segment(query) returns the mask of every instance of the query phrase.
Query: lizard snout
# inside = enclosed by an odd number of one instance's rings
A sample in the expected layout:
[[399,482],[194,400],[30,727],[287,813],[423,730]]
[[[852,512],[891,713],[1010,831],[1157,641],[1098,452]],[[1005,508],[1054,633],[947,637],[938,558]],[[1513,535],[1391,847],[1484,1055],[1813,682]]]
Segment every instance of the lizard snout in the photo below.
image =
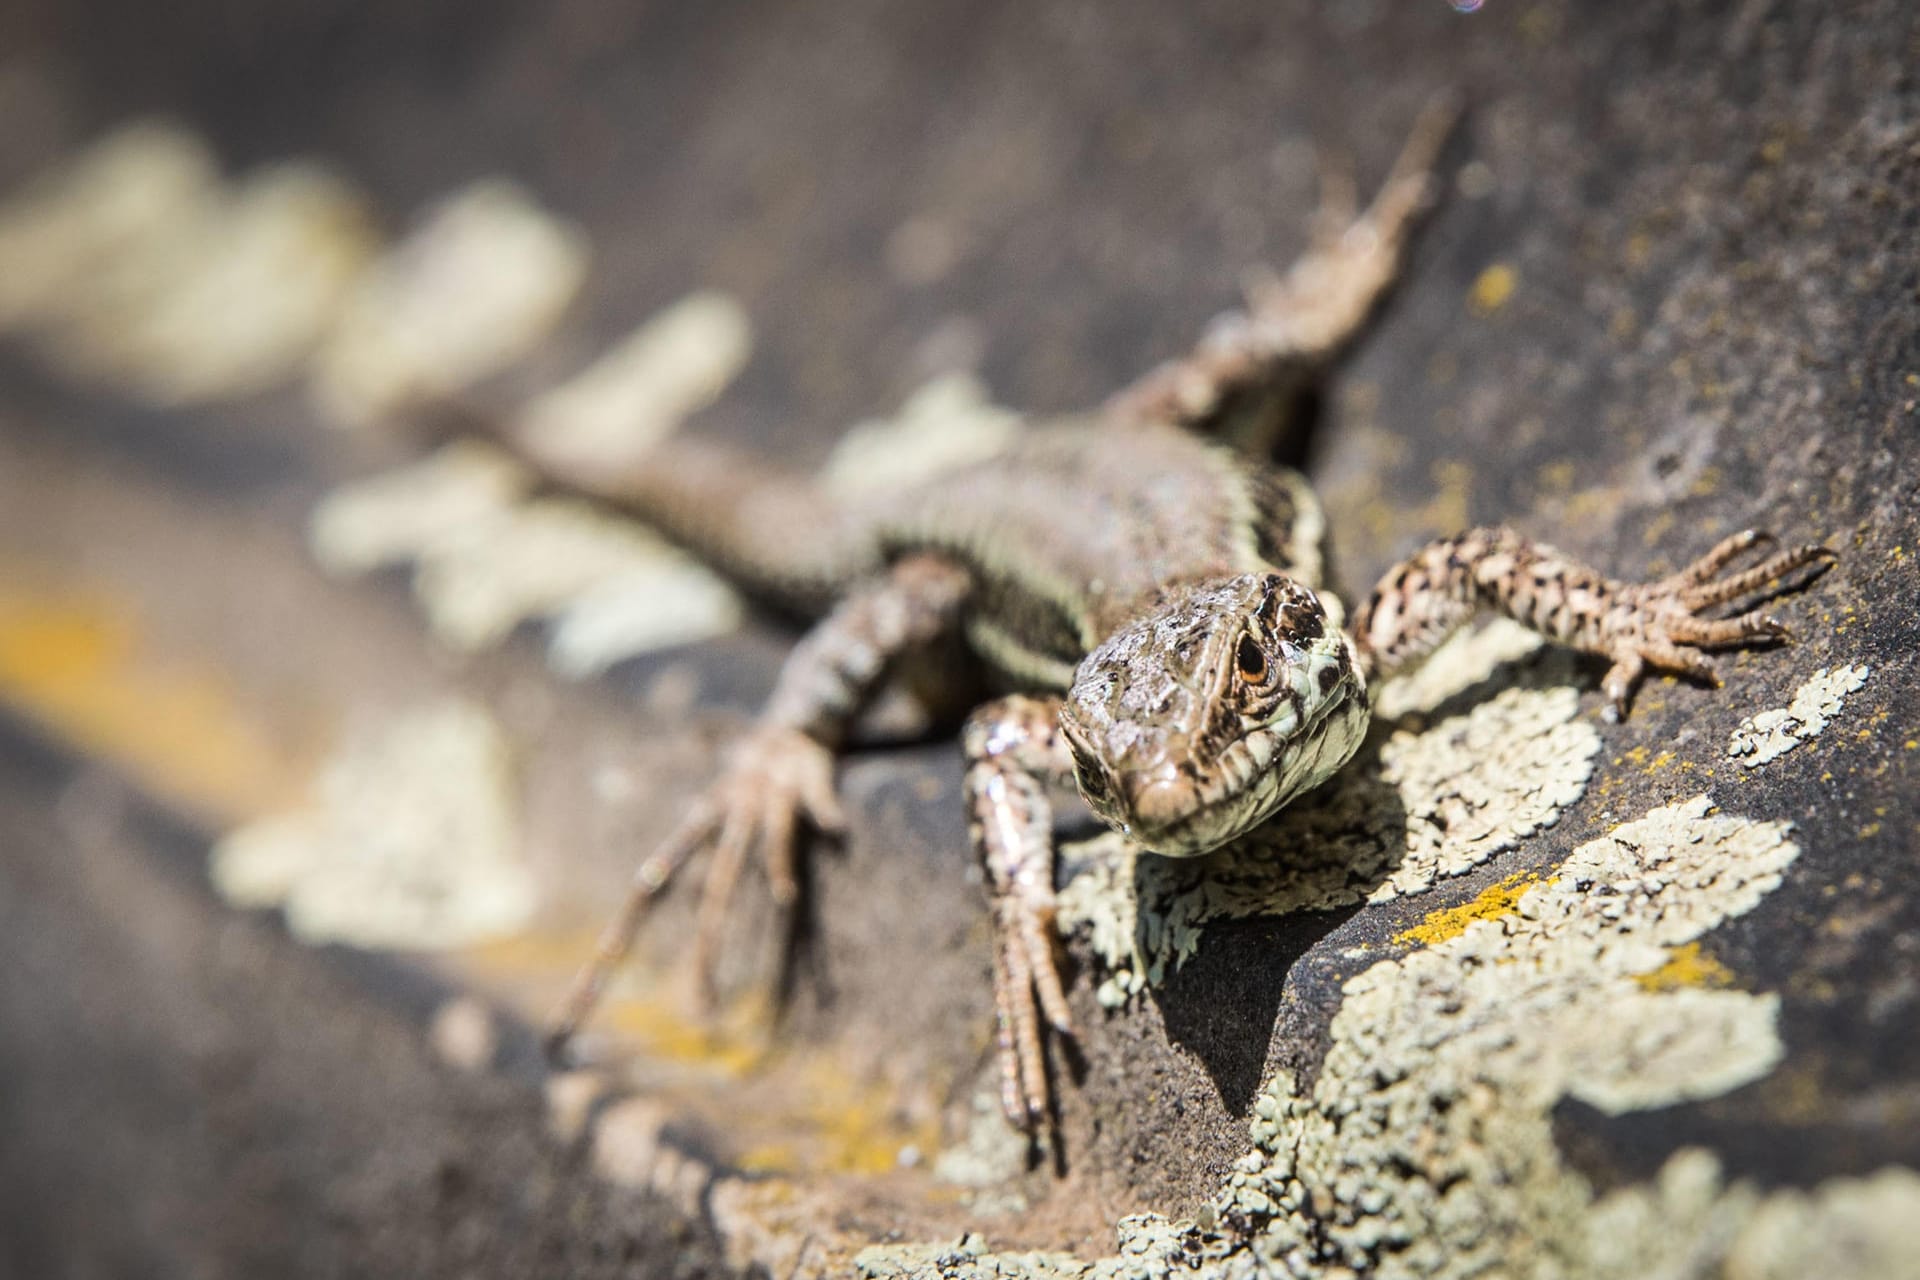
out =
[[1154,771],[1129,780],[1126,789],[1128,810],[1135,824],[1145,831],[1162,830],[1186,817],[1194,808],[1196,797],[1193,783],[1170,762]]

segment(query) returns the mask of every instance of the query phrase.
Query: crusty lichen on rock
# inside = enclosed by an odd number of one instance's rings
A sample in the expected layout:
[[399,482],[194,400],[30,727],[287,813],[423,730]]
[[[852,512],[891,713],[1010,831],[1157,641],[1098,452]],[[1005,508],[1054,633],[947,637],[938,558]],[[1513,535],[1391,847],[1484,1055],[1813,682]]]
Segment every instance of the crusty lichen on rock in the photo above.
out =
[[1863,687],[1871,669],[1864,665],[1850,664],[1834,668],[1819,668],[1797,690],[1788,707],[1763,711],[1743,720],[1730,738],[1727,749],[1728,757],[1754,767],[1764,766],[1817,736],[1840,710],[1848,694]]
[[[1897,1168],[1800,1193],[1725,1184],[1710,1153],[1677,1152],[1656,1183],[1601,1196],[1559,1157],[1550,1116],[1564,1097],[1614,1115],[1716,1096],[1766,1075],[1782,1058],[1776,994],[1741,990],[1739,975],[1703,956],[1699,940],[1717,925],[1755,909],[1799,854],[1789,824],[1724,813],[1699,793],[1580,844],[1557,869],[1499,881],[1478,910],[1451,909],[1395,939],[1416,949],[1380,959],[1345,982],[1323,1065],[1310,1086],[1281,1070],[1255,1099],[1251,1149],[1194,1221],[1138,1215],[1117,1223],[1118,1253],[1095,1263],[1058,1255],[993,1255],[975,1236],[947,1246],[874,1247],[858,1259],[869,1277],[1244,1275],[1442,1277],[1488,1274],[1615,1278],[1799,1275],[1813,1258],[1848,1257],[1863,1275],[1902,1275],[1912,1255],[1900,1238],[1920,1205],[1920,1176]],[[1569,688],[1513,689],[1424,731],[1402,730],[1383,744],[1378,761],[1280,823],[1265,840],[1293,830],[1288,859],[1227,854],[1225,888],[1173,878],[1184,865],[1082,847],[1080,879],[1063,894],[1063,914],[1091,927],[1095,950],[1123,971],[1102,995],[1116,1000],[1191,952],[1206,918],[1416,892],[1549,822],[1581,792],[1596,748]],[[1405,853],[1395,865],[1379,852],[1387,834],[1366,824],[1367,799],[1398,799],[1405,810]],[[1838,708],[1837,686],[1865,678],[1863,669],[1843,669],[1799,723],[1811,738]],[[1360,856],[1372,879],[1341,881],[1319,860],[1322,847]],[[1444,834],[1424,843],[1429,816],[1452,803]],[[1129,918],[1127,888],[1141,895]]]

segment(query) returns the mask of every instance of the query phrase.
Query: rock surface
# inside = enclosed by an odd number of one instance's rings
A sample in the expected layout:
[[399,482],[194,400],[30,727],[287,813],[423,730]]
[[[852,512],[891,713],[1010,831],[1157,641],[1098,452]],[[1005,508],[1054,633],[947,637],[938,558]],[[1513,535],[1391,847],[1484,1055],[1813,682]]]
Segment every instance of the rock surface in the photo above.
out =
[[[1271,1265],[1306,1273],[1802,1274],[1810,1252],[1838,1275],[1909,1274],[1920,1163],[1920,720],[1913,602],[1920,594],[1920,17],[1898,0],[1829,5],[1358,4],[453,6],[40,4],[0,18],[0,192],[139,116],[183,122],[146,161],[148,215],[58,220],[63,239],[0,218],[0,603],[0,811],[14,852],[0,862],[0,1196],[0,1270],[482,1274],[724,1271],[1012,1274]],[[312,274],[270,343],[184,371],[177,298],[237,306],[262,290],[234,261],[326,263],[349,276],[460,189],[509,214],[536,273],[489,296],[520,328],[463,327],[458,356],[484,404],[522,404],[689,295],[732,299],[727,355],[670,394],[687,425],[815,468],[847,427],[913,403],[1005,431],[1005,418],[938,376],[971,372],[992,402],[1039,414],[1082,408],[1190,341],[1252,266],[1283,263],[1306,243],[1319,148],[1377,180],[1420,106],[1446,88],[1470,100],[1444,195],[1381,319],[1313,404],[1295,453],[1324,496],[1339,576],[1355,591],[1426,537],[1503,519],[1625,577],[1658,576],[1748,524],[1836,547],[1840,566],[1778,609],[1799,643],[1722,660],[1723,690],[1650,682],[1626,725],[1601,724],[1594,666],[1482,636],[1409,688],[1348,776],[1200,877],[1090,840],[1068,860],[1081,1063],[1064,1073],[1058,1151],[1031,1167],[992,1114],[985,926],[957,804],[958,753],[883,722],[842,775],[857,821],[844,855],[819,858],[792,999],[772,1025],[745,1001],[715,1030],[677,1015],[666,977],[687,913],[663,914],[600,1042],[614,1069],[543,1080],[530,1033],[627,872],[767,688],[793,630],[779,618],[570,681],[547,668],[528,624],[502,649],[452,659],[398,583],[322,577],[305,537],[323,495],[405,460],[395,443],[339,430],[289,370],[336,368],[312,311],[364,296]],[[216,834],[294,809],[317,764],[385,714],[453,699],[487,708],[509,753],[535,924],[430,956],[315,948],[212,897],[201,861]],[[671,366],[658,343],[566,400],[580,414]],[[591,575],[603,646],[622,573],[663,572],[626,538]],[[489,1046],[448,1065],[446,1007],[481,1014]],[[250,186],[259,165],[316,154],[339,176]],[[295,208],[291,259],[249,217]],[[733,978],[750,993],[768,948],[745,945]]]

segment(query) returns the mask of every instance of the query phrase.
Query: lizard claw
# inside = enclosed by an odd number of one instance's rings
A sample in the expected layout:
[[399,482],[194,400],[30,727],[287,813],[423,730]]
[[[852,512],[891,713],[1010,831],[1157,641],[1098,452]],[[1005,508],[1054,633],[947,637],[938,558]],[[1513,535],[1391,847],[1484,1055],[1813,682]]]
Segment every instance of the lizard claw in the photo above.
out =
[[995,936],[994,977],[998,1052],[1001,1066],[1001,1099],[1003,1112],[1016,1127],[1030,1134],[1045,1121],[1049,1104],[1049,1092],[1041,1040],[1041,1019],[1059,1035],[1072,1039],[1075,1029],[1059,973],[1054,936],[1055,905],[1051,888],[1014,883],[995,887],[992,909]]
[[970,811],[972,839],[986,872],[994,937],[993,976],[1002,1110],[1014,1126],[1031,1136],[1047,1122],[1049,1093],[1042,1037],[1043,1022],[1063,1038],[1076,1032],[1057,963],[1051,807],[1041,775],[1069,776],[1073,767],[1058,725],[1059,702],[1015,696],[978,708],[962,736],[970,762],[964,783]]
[[1756,609],[1724,619],[1701,617],[1701,611],[1754,593],[1805,567],[1814,566],[1817,575],[1837,561],[1837,554],[1825,546],[1809,544],[1778,551],[1748,568],[1722,577],[1721,572],[1742,553],[1775,540],[1766,531],[1746,530],[1728,537],[1689,566],[1659,582],[1626,589],[1607,620],[1601,649],[1613,662],[1603,682],[1609,721],[1624,719],[1633,689],[1648,667],[1679,674],[1716,688],[1721,683],[1704,651],[1791,641],[1789,629],[1775,618]]
[[779,724],[761,724],[732,750],[725,773],[697,799],[681,826],[637,867],[622,911],[604,930],[592,959],[580,970],[543,1043],[550,1063],[564,1064],[573,1038],[593,1010],[608,976],[626,955],[645,915],[681,868],[703,850],[711,849],[690,963],[693,1001],[703,1008],[711,1004],[713,966],[738,880],[752,847],[760,848],[772,896],[785,917],[799,894],[795,866],[801,819],[820,832],[838,835],[846,821],[833,787],[833,756],[826,746],[802,732]]
[[772,898],[784,917],[798,898],[796,867],[800,820],[826,835],[839,835],[845,830],[845,817],[833,788],[833,756],[826,746],[801,731],[781,725],[762,724],[734,747],[724,773],[702,799],[718,816],[689,961],[696,1004],[704,1011],[712,1002],[714,972],[739,879],[751,850],[757,845]]

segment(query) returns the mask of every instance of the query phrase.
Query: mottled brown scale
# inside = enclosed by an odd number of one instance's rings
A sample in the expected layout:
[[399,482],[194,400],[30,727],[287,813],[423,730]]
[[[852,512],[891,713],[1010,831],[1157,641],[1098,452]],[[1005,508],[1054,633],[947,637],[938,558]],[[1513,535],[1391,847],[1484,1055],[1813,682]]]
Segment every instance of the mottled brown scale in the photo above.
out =
[[967,569],[981,585],[973,617],[1016,637],[1021,651],[1001,658],[1001,675],[1019,683],[1064,688],[1062,675],[1111,632],[1180,585],[1267,567],[1292,568],[1262,559],[1251,528],[1298,519],[1291,491],[1281,485],[1251,483],[1253,471],[1231,451],[1188,434],[1160,427],[1091,422],[1040,429],[1009,453],[948,477],[878,513],[876,534],[889,555],[913,549],[939,552]]

